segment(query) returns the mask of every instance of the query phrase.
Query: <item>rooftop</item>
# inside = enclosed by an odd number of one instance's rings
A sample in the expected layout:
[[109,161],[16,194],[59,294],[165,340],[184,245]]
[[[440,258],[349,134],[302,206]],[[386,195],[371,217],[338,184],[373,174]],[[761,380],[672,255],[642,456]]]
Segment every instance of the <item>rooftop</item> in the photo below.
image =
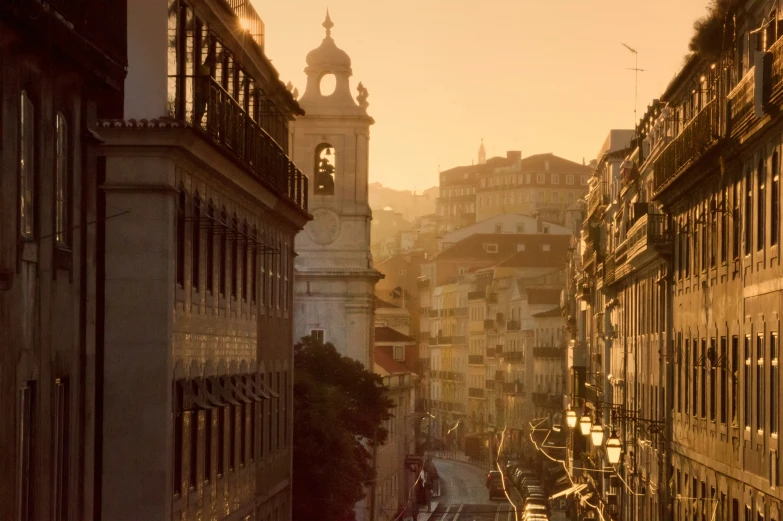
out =
[[534,314],[533,313],[533,317],[539,318],[554,317],[558,317],[562,316],[562,313],[560,307],[556,307],[546,311]]
[[534,305],[539,304],[546,304],[559,305],[561,290],[557,289],[531,288],[526,289],[528,300],[528,304]]
[[382,326],[378,327],[375,327],[375,344],[384,343],[393,343],[410,344],[417,343],[414,339],[395,330],[387,326]]

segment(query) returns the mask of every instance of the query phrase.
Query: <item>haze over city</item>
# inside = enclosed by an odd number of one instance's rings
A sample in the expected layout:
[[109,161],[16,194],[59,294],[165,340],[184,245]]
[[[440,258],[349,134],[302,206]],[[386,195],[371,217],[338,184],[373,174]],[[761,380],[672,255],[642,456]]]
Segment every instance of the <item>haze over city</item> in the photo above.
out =
[[682,65],[695,20],[705,14],[706,0],[662,0],[654,2],[628,2],[619,0],[583,1],[439,0],[382,2],[347,0],[293,0],[278,2],[253,2],[266,21],[266,48],[282,78],[304,92],[304,57],[323,37],[322,23],[327,6],[335,25],[332,34],[339,48],[350,49],[354,72],[352,90],[361,80],[370,92],[368,112],[374,117],[369,179],[397,189],[424,189],[437,184],[438,166],[443,170],[475,161],[481,137],[485,141],[488,157],[505,154],[506,150],[521,150],[524,156],[548,151],[576,162],[594,160],[607,128],[630,128],[633,123],[634,89],[634,56],[620,44],[624,42],[639,51],[639,110],[642,114],[650,101],[658,97]]

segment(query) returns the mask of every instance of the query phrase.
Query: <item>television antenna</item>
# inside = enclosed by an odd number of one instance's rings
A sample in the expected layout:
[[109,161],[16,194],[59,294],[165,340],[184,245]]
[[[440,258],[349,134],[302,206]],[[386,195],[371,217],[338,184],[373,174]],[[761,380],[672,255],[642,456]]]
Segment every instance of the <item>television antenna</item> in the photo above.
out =
[[638,122],[637,112],[638,98],[638,73],[646,70],[638,68],[638,51],[633,48],[625,43],[621,42],[621,46],[622,45],[632,53],[634,54],[635,60],[635,64],[633,68],[627,68],[627,70],[631,70],[635,72],[635,86],[634,109],[634,122],[633,126],[634,132],[634,138],[636,138],[636,129]]

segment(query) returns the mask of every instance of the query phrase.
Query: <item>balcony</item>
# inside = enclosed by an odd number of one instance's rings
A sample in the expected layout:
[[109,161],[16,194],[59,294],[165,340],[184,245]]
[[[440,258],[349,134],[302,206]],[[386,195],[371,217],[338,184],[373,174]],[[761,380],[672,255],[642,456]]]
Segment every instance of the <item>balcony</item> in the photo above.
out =
[[439,316],[439,310],[437,309],[429,309],[429,317],[434,318]]
[[513,382],[507,382],[503,383],[503,391],[508,394],[520,395],[524,395],[522,388],[522,384],[518,381]]
[[484,363],[484,356],[480,355],[469,355],[468,360],[468,364],[471,365],[483,365]]
[[609,253],[606,257],[604,264],[604,285],[608,287],[612,285],[615,281],[615,257],[614,253]]
[[428,278],[423,278],[423,277],[418,279],[417,283],[417,287],[420,289],[425,289],[429,287],[430,287],[430,279]]
[[509,320],[506,324],[506,330],[509,331],[519,331],[521,330],[521,326],[519,321],[515,320]]
[[485,383],[485,389],[490,390],[495,390],[495,381],[493,380],[486,380]]
[[627,262],[643,253],[651,247],[659,247],[670,254],[671,251],[673,238],[669,227],[667,215],[661,214],[646,214],[639,219],[629,231]]
[[468,390],[468,397],[471,398],[482,398],[482,400],[485,396],[485,390],[486,389],[469,387]]
[[[658,192],[670,185],[683,170],[703,157],[718,141],[722,133],[722,110],[717,100],[713,99],[689,122],[678,136],[671,141],[655,160],[653,167],[654,173],[655,191]],[[739,85],[732,94],[740,97],[745,96]],[[745,108],[735,107],[735,101],[730,99],[732,110],[750,110]],[[737,102],[745,102],[737,98]],[[752,80],[750,84],[752,89]]]
[[494,347],[490,347],[486,348],[486,358],[493,358],[493,360],[496,356],[496,351]]
[[604,181],[599,181],[590,191],[587,196],[588,210],[588,216],[590,216],[599,209],[602,209],[611,202],[611,192],[608,183]]
[[509,352],[503,353],[502,357],[505,362],[510,363],[522,363],[524,360],[524,356],[523,352],[519,351],[513,351]]
[[496,329],[496,324],[494,320],[490,319],[485,319],[484,322],[484,329],[487,330],[492,329],[492,330]]
[[496,318],[498,324],[504,324],[505,322],[505,318],[503,313],[497,313]]
[[506,373],[502,370],[496,370],[495,375],[495,381],[498,382],[504,382],[505,380]]
[[453,311],[453,316],[458,317],[464,317],[468,316],[468,308],[466,307],[462,307],[460,308],[455,308]]
[[[306,211],[308,206],[308,179],[294,164],[288,157],[285,151],[212,76],[186,76],[176,78],[177,84],[184,87],[182,95],[177,97],[174,110],[178,117],[185,120],[242,163],[255,177],[302,210]],[[201,107],[189,100],[204,100]]]
[[566,347],[559,347],[539,346],[533,348],[533,356],[536,358],[550,358],[565,359],[566,351]]
[[537,405],[555,409],[561,409],[563,405],[562,395],[548,393],[534,392],[533,394],[532,392],[533,402]]
[[490,304],[496,304],[497,302],[497,295],[496,293],[492,293],[487,296],[487,303]]
[[485,298],[485,292],[483,291],[470,291],[467,296],[468,300],[481,300]]
[[502,355],[503,351],[503,345],[501,344],[496,344],[495,349],[496,355],[498,356]]

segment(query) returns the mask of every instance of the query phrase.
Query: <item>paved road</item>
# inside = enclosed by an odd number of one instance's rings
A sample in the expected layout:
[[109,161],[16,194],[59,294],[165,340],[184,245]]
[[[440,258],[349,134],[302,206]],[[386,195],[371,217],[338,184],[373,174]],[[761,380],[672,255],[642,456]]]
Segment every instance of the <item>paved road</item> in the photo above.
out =
[[[440,504],[435,514],[431,519],[435,521],[514,521],[514,509],[507,499],[502,499],[489,500],[486,485],[487,470],[465,463],[441,459],[435,459],[435,465],[439,473],[441,486],[441,496],[436,498]],[[515,491],[508,490],[513,500],[518,502],[519,498]]]

